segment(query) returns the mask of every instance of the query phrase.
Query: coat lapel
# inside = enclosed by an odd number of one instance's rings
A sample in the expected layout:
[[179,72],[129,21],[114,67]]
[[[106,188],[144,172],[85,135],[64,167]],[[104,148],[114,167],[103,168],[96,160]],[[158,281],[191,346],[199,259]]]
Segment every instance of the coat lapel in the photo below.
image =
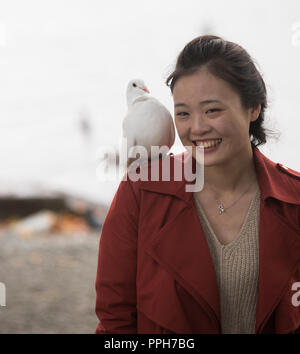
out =
[[189,292],[198,303],[200,303],[211,319],[212,317],[217,327],[219,326],[220,318],[220,313],[217,281],[209,251],[202,229],[194,208],[185,206],[177,216],[174,221],[170,222],[163,227],[148,246],[146,251],[150,256],[170,273],[175,280]]
[[[262,332],[265,324],[283,295],[289,280],[300,261],[300,230],[290,224],[284,216],[277,213],[273,205],[274,201],[279,201],[285,203],[300,204],[300,191],[290,181],[291,177],[281,172],[277,165],[262,154],[256,146],[252,145],[255,166],[261,193],[260,216],[259,265],[258,296],[256,319],[256,333]],[[140,189],[171,195],[184,201],[182,208],[177,217],[163,227],[148,245],[146,252],[171,274],[178,283],[182,285],[207,312],[220,329],[220,304],[216,276],[213,263],[203,230],[197,214],[193,199],[193,193],[185,191],[185,185],[193,182],[186,181],[183,173],[183,179],[179,181],[148,181],[141,183]],[[195,159],[187,152],[173,157],[174,162],[183,165],[182,158],[187,162],[192,159],[193,173],[195,169]],[[173,168],[171,163],[171,177]]]

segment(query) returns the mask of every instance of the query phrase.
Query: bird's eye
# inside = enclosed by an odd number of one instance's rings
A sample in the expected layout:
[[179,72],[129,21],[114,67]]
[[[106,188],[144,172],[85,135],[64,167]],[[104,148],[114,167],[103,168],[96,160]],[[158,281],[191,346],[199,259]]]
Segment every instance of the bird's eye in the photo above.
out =
[[134,87],[138,86],[134,83],[131,85]]

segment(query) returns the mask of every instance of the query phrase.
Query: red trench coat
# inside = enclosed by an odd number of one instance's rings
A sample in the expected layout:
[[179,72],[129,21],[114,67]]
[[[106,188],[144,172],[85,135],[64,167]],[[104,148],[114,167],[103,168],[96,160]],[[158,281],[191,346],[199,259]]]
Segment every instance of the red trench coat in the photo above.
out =
[[[99,244],[98,267],[96,279],[96,313],[100,321],[95,331],[98,334],[133,333],[167,334],[171,333],[188,334],[221,333],[220,306],[216,276],[212,260],[191,193],[185,191],[186,180],[180,181],[132,181],[123,179],[113,199],[103,225]],[[261,193],[260,212],[258,300],[256,311],[256,333],[300,333],[300,173],[272,161],[262,154],[258,147],[252,146],[256,172]],[[182,163],[181,157],[188,152],[170,157],[171,162]]]

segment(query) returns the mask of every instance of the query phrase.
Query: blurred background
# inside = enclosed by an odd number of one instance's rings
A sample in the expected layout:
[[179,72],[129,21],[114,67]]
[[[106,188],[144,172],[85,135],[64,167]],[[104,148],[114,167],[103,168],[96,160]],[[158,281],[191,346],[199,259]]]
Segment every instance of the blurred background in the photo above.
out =
[[[99,174],[105,167],[100,161],[99,152],[104,145],[118,151],[122,130],[122,121],[127,112],[126,87],[131,78],[142,78],[153,96],[157,98],[173,113],[173,100],[165,80],[173,68],[178,53],[188,41],[201,34],[215,34],[242,45],[255,60],[265,80],[269,96],[269,108],[266,114],[266,127],[281,133],[280,139],[272,139],[259,149],[273,160],[300,171],[299,110],[298,103],[300,88],[300,4],[298,0],[207,1],[151,0],[107,1],[85,0],[9,0],[0,3],[0,282],[5,285],[5,296],[0,302],[0,333],[93,333],[98,322],[94,311],[95,297],[94,283],[96,274],[98,245],[102,224],[119,182],[118,178],[102,181]],[[177,137],[171,152],[178,153],[185,150]]]

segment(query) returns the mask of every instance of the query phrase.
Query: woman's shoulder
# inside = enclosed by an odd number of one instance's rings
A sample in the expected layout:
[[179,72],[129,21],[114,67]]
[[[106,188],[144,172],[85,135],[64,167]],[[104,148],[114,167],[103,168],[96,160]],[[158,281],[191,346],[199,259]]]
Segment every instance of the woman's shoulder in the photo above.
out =
[[276,162],[267,157],[257,148],[254,149],[255,165],[256,165],[260,181],[263,188],[263,194],[266,198],[269,196],[289,203],[294,204],[300,205],[300,173],[294,169],[288,167],[280,162]]
[[[276,166],[282,173],[286,174],[294,179],[298,180],[299,182],[300,183],[300,172],[290,168],[286,166],[281,163],[277,163]],[[299,187],[300,185],[299,183]]]
[[295,204],[298,204],[300,207],[300,171],[298,171],[289,167],[288,167],[282,163],[278,162],[277,164],[276,162],[276,169],[281,177],[281,178],[278,183],[282,184],[282,185],[289,194],[295,201]]
[[186,153],[181,153],[176,155],[173,154],[169,154],[160,158],[144,162],[135,167],[129,167],[122,180],[127,186],[126,188],[132,189],[136,195],[140,193],[141,190],[146,190],[162,194],[181,195],[180,191],[186,182],[185,177],[185,172],[183,166],[185,160],[181,158]]
[[294,169],[288,167],[281,163],[277,163],[276,166],[277,169],[284,178],[284,179],[288,181],[288,187],[287,187],[290,194],[294,194],[293,195],[300,206],[300,172]]

